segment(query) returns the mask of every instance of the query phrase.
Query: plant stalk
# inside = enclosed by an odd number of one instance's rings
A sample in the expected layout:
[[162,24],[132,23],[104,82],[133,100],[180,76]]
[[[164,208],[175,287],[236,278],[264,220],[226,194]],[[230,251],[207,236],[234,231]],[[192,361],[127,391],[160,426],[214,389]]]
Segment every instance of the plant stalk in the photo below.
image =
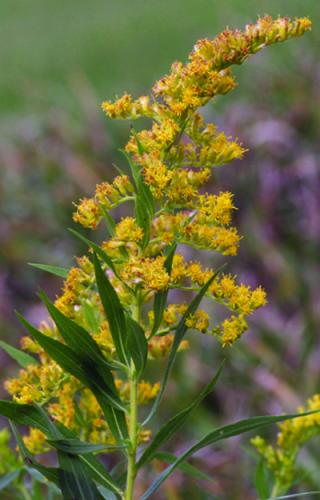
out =
[[134,500],[134,486],[136,475],[136,465],[137,439],[137,401],[138,383],[135,368],[131,360],[130,379],[130,409],[129,432],[128,464],[127,479],[127,483],[125,496],[125,500]]

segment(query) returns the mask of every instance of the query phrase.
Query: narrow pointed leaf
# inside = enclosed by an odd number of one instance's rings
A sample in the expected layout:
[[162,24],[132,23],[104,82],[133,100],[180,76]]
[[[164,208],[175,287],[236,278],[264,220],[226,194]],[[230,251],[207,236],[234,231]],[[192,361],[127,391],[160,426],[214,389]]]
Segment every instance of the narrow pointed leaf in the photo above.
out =
[[110,237],[111,237],[115,234],[115,230],[116,224],[114,219],[110,214],[108,210],[104,209],[104,207],[100,205],[103,215],[105,219],[107,230],[108,232]]
[[37,263],[29,263],[29,265],[33,267],[49,273],[63,278],[67,278],[69,271],[68,269],[62,267],[49,265]]
[[162,427],[155,435],[151,443],[144,451],[137,464],[138,469],[153,458],[158,448],[168,441],[172,436],[175,433],[182,427],[194,409],[197,408],[203,399],[208,396],[217,382],[221,373],[224,363],[222,363],[214,377],[210,382],[199,394],[188,407],[182,410],[173,417],[165,424]]
[[82,310],[86,323],[86,325],[89,329],[91,333],[97,333],[99,329],[100,323],[97,316],[101,313],[100,312],[96,310],[94,306],[87,302],[83,302],[82,305]]
[[[105,467],[96,456],[91,453],[87,453],[79,455],[80,460],[84,463],[87,468],[87,472],[94,481],[100,484],[105,487],[109,490],[121,495],[121,488],[111,476],[108,472]],[[57,422],[56,426],[60,431],[64,441],[68,442],[72,441],[75,443],[82,443],[76,436],[74,432],[67,428],[61,423]],[[60,442],[61,444],[62,439],[54,439],[55,443]]]
[[102,486],[98,486],[98,489],[104,500],[117,500],[117,498],[114,493],[110,492],[109,490]]
[[87,475],[85,466],[78,457],[60,452],[58,453],[59,463],[61,468],[59,471],[59,481],[64,500],[97,500],[103,498],[100,494],[94,482]]
[[0,478],[0,491],[1,491],[7,487],[18,477],[22,470],[22,468],[19,468],[10,473],[6,474]]
[[124,311],[116,292],[101,267],[96,255],[94,253],[93,260],[95,269],[96,281],[99,292],[100,298],[102,302],[108,322],[113,341],[120,361],[128,365],[128,367],[130,358],[127,351],[127,335]]
[[10,345],[3,341],[0,341],[0,348],[1,348],[22,367],[25,368],[31,364],[36,365],[38,364],[38,361],[30,355]]
[[87,472],[94,481],[103,486],[112,492],[121,495],[122,492],[121,489],[114,479],[106,470],[104,465],[93,455],[89,454],[85,454],[80,457],[82,463],[86,466]]
[[71,348],[52,338],[44,334],[31,325],[25,318],[18,313],[17,316],[21,323],[25,326],[32,336],[39,344],[50,356],[57,363],[66,371],[85,384],[86,384],[86,380],[85,375],[80,364],[77,356]]
[[100,257],[102,261],[106,263],[109,268],[116,274],[116,270],[113,263],[111,259],[101,247],[95,243],[84,236],[80,233],[73,229],[69,229],[70,232],[79,239],[83,241],[87,245],[92,248],[93,251]]
[[60,470],[56,468],[44,466],[37,462],[33,455],[29,451],[26,447],[20,434],[15,424],[10,420],[10,425],[15,439],[23,459],[28,466],[36,470],[40,473],[49,481],[53,483],[57,486],[59,486],[59,481],[58,470]]
[[38,407],[34,405],[23,404],[19,404],[11,401],[0,400],[0,415],[3,416],[16,423],[23,425],[37,428],[47,435],[49,435],[54,439],[53,429],[49,419],[47,418],[40,412]]
[[[53,493],[60,495],[61,495],[61,492],[58,486],[57,487],[58,481],[58,469],[56,468],[46,468],[50,470],[51,477],[54,477],[54,483],[52,480],[49,484],[48,482],[48,478],[37,469],[33,467],[25,466],[25,471],[33,478],[38,482],[46,485],[48,489],[51,489]],[[42,500],[42,496],[41,499]]]
[[124,439],[128,436],[123,403],[108,388],[93,369],[91,370],[88,365],[83,366],[81,358],[69,347],[43,334],[35,328],[20,315],[17,316],[27,328],[33,337],[50,356],[58,364],[66,371],[82,382],[82,383],[90,388],[96,397],[104,413],[111,431],[118,440]]
[[94,444],[83,442],[76,438],[71,438],[65,439],[48,440],[48,443],[55,448],[61,451],[75,455],[81,455],[91,453],[116,451],[125,447],[123,446],[118,446]]
[[[201,480],[209,481],[213,481],[213,478],[199,469],[199,468],[189,463],[179,463],[178,469],[187,475]],[[154,457],[159,460],[170,464],[174,463],[177,459],[176,455],[166,452],[157,452]]]
[[260,460],[257,465],[255,473],[255,487],[259,496],[259,500],[267,500],[269,496],[269,487],[267,474],[266,465],[264,460]]
[[129,316],[127,314],[126,319],[128,340],[127,341],[128,349],[133,360],[137,373],[138,377],[141,377],[145,367],[147,359],[148,350],[148,346],[144,331],[140,325],[134,320]]
[[309,412],[305,413],[276,416],[261,416],[245,419],[237,422],[217,429],[207,434],[204,438],[200,439],[197,443],[189,448],[172,464],[165,469],[157,478],[143,495],[142,494],[141,500],[146,500],[151,497],[154,493],[161,485],[174,471],[183,461],[201,449],[207,446],[222,440],[254,430],[258,429],[265,426],[290,419],[304,416],[314,412]]
[[283,500],[297,498],[305,497],[310,498],[311,495],[320,495],[320,491],[318,490],[319,491],[314,491],[304,492],[292,494],[281,496],[273,497],[268,498],[268,500]]
[[[163,315],[166,305],[168,293],[168,289],[156,292],[154,299],[154,305],[153,309],[154,313],[154,324],[152,329],[151,336],[153,336],[157,331],[161,323]],[[169,247],[164,265],[165,268],[168,274],[171,275],[172,266],[173,260],[177,245],[175,243]]]
[[101,376],[105,381],[109,388],[116,394],[116,390],[111,370],[114,367],[105,358],[100,348],[96,342],[87,331],[75,322],[60,312],[50,301],[43,291],[39,293],[40,297],[46,306],[51,317],[54,321],[61,335],[68,346],[76,352],[78,356],[82,359],[84,363],[92,362],[99,372]]
[[128,154],[124,151],[122,151],[127,159],[131,169],[133,178],[135,183],[137,196],[136,195],[135,211],[135,215],[138,225],[142,228],[144,232],[143,243],[143,249],[148,244],[150,236],[151,223],[154,212],[154,203],[152,194],[148,185],[144,181],[140,169]]
[[190,314],[194,314],[198,307],[203,297],[207,291],[212,282],[216,278],[217,273],[215,273],[202,288],[195,297],[194,297],[179,323],[176,330],[172,346],[166,368],[164,374],[160,390],[153,405],[152,409],[149,415],[145,421],[144,425],[151,420],[152,417],[154,416],[161,401],[174,363],[179,346],[188,329],[185,323],[186,320]]

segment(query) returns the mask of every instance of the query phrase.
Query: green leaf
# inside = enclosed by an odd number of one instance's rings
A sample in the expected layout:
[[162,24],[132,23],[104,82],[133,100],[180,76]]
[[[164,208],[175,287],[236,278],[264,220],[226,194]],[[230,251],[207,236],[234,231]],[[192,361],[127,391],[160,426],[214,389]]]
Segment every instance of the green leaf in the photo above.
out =
[[162,427],[155,435],[151,443],[144,451],[137,464],[138,469],[153,458],[158,448],[169,440],[175,432],[176,432],[181,428],[188,418],[193,410],[198,407],[202,400],[210,393],[220,377],[224,362],[223,362],[214,376],[207,386],[202,390],[189,406],[179,412],[166,423]]
[[56,362],[63,368],[63,370],[69,373],[78,379],[83,383],[87,385],[86,378],[78,358],[72,349],[58,341],[45,335],[34,327],[21,315],[17,312],[17,316],[21,323],[25,326],[32,336],[49,355]]
[[37,428],[47,435],[49,435],[54,439],[54,430],[53,425],[48,418],[44,416],[37,406],[33,405],[24,404],[20,404],[10,401],[0,400],[0,415],[1,415],[16,423],[23,425]]
[[88,239],[80,233],[73,229],[69,229],[70,232],[79,239],[83,241],[87,246],[91,247],[94,252],[100,257],[102,261],[106,263],[109,268],[116,274],[116,270],[113,263],[111,259],[101,247],[92,241]]
[[212,282],[216,278],[217,272],[213,274],[213,275],[193,299],[190,304],[180,321],[177,327],[169,357],[163,378],[160,390],[156,398],[151,411],[144,423],[144,425],[151,420],[151,419],[155,414],[162,399],[168,380],[170,374],[173,366],[179,346],[188,329],[185,323],[186,320],[190,314],[194,314],[198,307],[203,297],[207,291]]
[[127,332],[128,337],[127,340],[127,346],[135,366],[137,374],[139,378],[141,377],[145,367],[147,359],[148,350],[148,346],[144,331],[140,325],[128,315],[126,316]]
[[91,453],[117,451],[117,450],[125,448],[124,446],[117,446],[98,444],[94,444],[83,442],[76,438],[70,438],[66,439],[47,440],[49,444],[58,450],[74,455],[81,455]]
[[[156,333],[161,323],[163,315],[166,305],[168,293],[168,289],[157,292],[154,297],[154,305],[153,309],[154,313],[154,323],[151,334],[151,337]],[[168,247],[166,258],[164,266],[168,274],[171,275],[172,266],[173,260],[177,245],[175,243]]]
[[[37,470],[49,480],[60,486],[69,494],[69,488],[73,485],[74,480],[78,481],[77,477],[70,476],[79,474],[82,479],[84,467],[90,477],[112,491],[117,493],[121,493],[121,489],[116,483],[99,460],[87,450],[85,455],[73,456],[69,448],[67,453],[60,449],[58,453],[61,468],[65,468],[66,473],[59,472],[59,469],[44,467],[37,463],[25,446],[15,425],[10,422],[14,434],[24,459],[29,465]],[[0,413],[18,423],[28,426],[35,427],[41,430],[49,437],[49,441],[56,443],[67,443],[71,441],[73,446],[81,444],[84,450],[86,444],[75,438],[73,432],[66,428],[61,424],[55,425],[46,414],[42,408],[34,405],[21,405],[9,402],[0,402]],[[71,460],[76,457],[77,461]],[[80,467],[78,461],[82,462]],[[2,412],[3,407],[6,411]],[[8,403],[4,406],[2,403]],[[99,494],[96,498],[100,498]]]
[[320,491],[308,491],[310,492],[305,492],[287,495],[282,496],[272,497],[268,498],[268,500],[283,500],[295,498],[306,497],[310,498],[311,495],[320,495]]
[[50,301],[44,292],[40,292],[39,295],[46,307],[51,317],[54,321],[62,337],[68,346],[72,349],[85,365],[91,361],[92,365],[96,368],[100,375],[104,380],[109,388],[116,394],[116,390],[113,377],[111,371],[113,367],[105,358],[99,346],[87,331],[82,327],[59,311]]
[[259,496],[259,500],[267,500],[269,496],[269,488],[268,479],[265,461],[264,460],[260,460],[257,465],[255,473],[255,487]]
[[33,479],[39,483],[45,484],[48,488],[52,489],[52,491],[56,494],[60,494],[61,496],[61,492],[60,490],[57,486],[58,480],[58,469],[56,468],[49,468],[51,476],[55,478],[55,482],[52,482],[48,483],[48,479],[37,469],[33,468],[34,467],[25,466],[25,471],[33,477]]
[[111,431],[118,440],[124,439],[128,436],[123,404],[114,393],[110,391],[108,387],[94,369],[87,364],[83,365],[83,359],[76,354],[71,348],[43,334],[26,321],[19,313],[18,317],[39,344],[50,356],[50,357],[62,367],[64,371],[68,372],[90,388],[96,397],[104,413]]
[[101,486],[98,486],[98,489],[100,493],[104,499],[105,500],[117,500],[117,497],[111,492],[105,488]]
[[0,347],[12,358],[22,367],[25,368],[31,364],[36,365],[38,364],[37,360],[28,354],[10,345],[3,341],[0,341]]
[[[37,470],[49,480],[60,486],[64,494],[64,498],[86,498],[81,496],[80,491],[76,490],[79,496],[73,497],[69,497],[70,491],[75,486],[74,483],[79,483],[77,488],[82,488],[85,493],[87,493],[83,483],[83,477],[87,477],[87,483],[91,485],[92,492],[97,490],[93,482],[88,479],[88,474],[95,480],[112,491],[121,494],[121,490],[99,460],[88,452],[85,456],[81,455],[77,456],[71,454],[70,452],[58,451],[58,455],[60,466],[63,470],[44,467],[37,463],[25,446],[15,425],[11,423],[12,429],[23,457],[26,462],[31,466]],[[16,407],[16,411],[14,415],[15,421],[24,425],[32,426],[40,429],[50,438],[49,441],[58,442],[64,441],[68,442],[69,439],[75,439],[74,443],[82,443],[73,437],[73,433],[67,429],[62,425],[56,426],[52,423],[42,408],[31,405],[20,405],[13,403]],[[32,415],[32,420],[20,417],[18,409],[20,406],[24,407],[23,414],[28,416],[28,412]],[[100,498],[100,494],[97,494],[95,498]]]
[[100,208],[104,216],[108,233],[111,238],[115,233],[115,229],[116,225],[114,218],[111,215],[108,210],[107,210],[101,205],[100,204]]
[[125,151],[122,151],[127,159],[131,169],[133,178],[135,183],[136,189],[135,217],[139,226],[143,229],[144,235],[142,245],[144,249],[147,245],[150,238],[151,223],[154,213],[154,204],[153,197],[150,190],[149,186],[145,183],[141,174],[141,170],[132,159]]
[[[97,457],[90,453],[87,453],[79,455],[80,460],[84,463],[87,468],[87,472],[93,480],[112,491],[121,495],[121,490],[119,486],[116,482],[107,471],[104,465],[100,461]],[[57,423],[56,425],[62,435],[64,441],[66,442],[81,443],[81,447],[85,444],[78,440],[74,432],[67,428],[61,423]],[[55,443],[61,443],[61,439],[54,439]],[[119,446],[118,446],[117,448],[123,448]],[[69,453],[71,450],[69,446]]]
[[99,311],[96,310],[90,303],[86,302],[82,302],[82,311],[86,322],[86,326],[89,327],[90,332],[95,333],[97,333],[99,329],[100,324],[98,318]]
[[144,147],[139,139],[138,135],[136,131],[132,125],[131,127],[131,131],[134,136],[137,143],[138,149],[139,154],[142,155],[145,151]]
[[[198,479],[212,482],[213,478],[199,469],[195,466],[188,463],[182,463],[177,467],[187,475]],[[176,456],[170,453],[166,452],[157,452],[154,457],[155,458],[167,463],[171,464],[178,460]]]
[[120,495],[121,497],[122,490],[116,482],[106,470],[105,467],[94,455],[87,454],[85,455],[81,455],[81,460],[83,464],[85,464],[88,473],[92,479],[106,488],[110,491]]
[[68,455],[59,451],[58,456],[61,469],[59,471],[59,481],[64,500],[95,500],[103,498],[100,494],[95,484],[86,472],[86,468],[79,458],[73,455]]
[[67,278],[69,271],[68,269],[56,266],[49,265],[36,263],[28,263],[29,265],[33,267],[49,273],[63,278]]
[[130,362],[130,357],[127,351],[127,339],[126,324],[124,310],[116,293],[109,280],[101,267],[96,255],[94,253],[93,259],[98,290],[105,312],[114,344],[120,361],[129,366]]
[[207,434],[204,438],[200,439],[197,443],[189,448],[172,464],[165,469],[156,479],[144,494],[142,495],[141,500],[146,500],[151,497],[151,496],[182,462],[201,449],[216,442],[260,428],[268,425],[286,420],[303,416],[314,412],[276,416],[261,416],[245,419],[229,425],[221,427]]
[[49,481],[53,483],[57,486],[59,486],[58,468],[46,467],[38,463],[34,457],[29,451],[26,447],[18,430],[15,424],[10,419],[10,424],[13,434],[18,446],[24,461],[31,467],[39,472]]
[[23,468],[19,468],[10,473],[6,474],[0,478],[0,491],[1,491],[10,485],[19,475]]

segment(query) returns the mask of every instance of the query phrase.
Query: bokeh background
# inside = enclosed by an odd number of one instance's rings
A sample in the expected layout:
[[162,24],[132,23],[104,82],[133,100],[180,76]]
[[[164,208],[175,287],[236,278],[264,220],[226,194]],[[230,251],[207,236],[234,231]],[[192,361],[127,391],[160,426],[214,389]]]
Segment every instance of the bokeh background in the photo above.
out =
[[[222,350],[213,339],[189,335],[191,348],[187,354],[181,355],[161,418],[171,415],[188,401],[208,379],[224,356],[228,363],[217,388],[191,420],[183,435],[171,444],[170,451],[179,452],[186,443],[219,423],[254,415],[291,411],[320,388],[320,160],[320,62],[320,0],[122,0],[118,1],[104,0],[0,0],[0,166],[0,308],[1,338],[18,345],[22,331],[12,312],[17,309],[37,324],[45,315],[36,295],[37,288],[42,286],[53,298],[61,286],[60,280],[27,266],[28,261],[70,266],[74,256],[86,250],[66,231],[71,225],[72,201],[92,193],[97,182],[111,178],[116,174],[111,164],[124,162],[117,149],[125,143],[130,123],[108,121],[99,109],[101,101],[127,91],[137,96],[148,92],[153,82],[166,72],[174,59],[184,60],[197,38],[215,35],[225,27],[240,27],[255,20],[258,14],[310,16],[313,21],[313,31],[302,38],[269,48],[235,70],[240,85],[235,91],[204,108],[206,118],[215,122],[229,134],[237,136],[249,149],[245,159],[217,171],[212,189],[233,191],[238,209],[236,217],[243,238],[240,254],[228,262],[228,269],[252,285],[262,284],[268,290],[269,304],[252,318],[249,333],[231,350]],[[187,494],[190,499],[255,499],[253,483],[255,461],[247,436],[240,440],[234,439],[223,446],[207,449],[193,460],[215,479],[212,483],[176,474],[157,498],[180,499]],[[295,491],[320,488],[320,442],[316,439],[301,455],[301,480]],[[18,370],[4,352],[0,352],[1,381]],[[274,440],[276,428],[264,432]]]

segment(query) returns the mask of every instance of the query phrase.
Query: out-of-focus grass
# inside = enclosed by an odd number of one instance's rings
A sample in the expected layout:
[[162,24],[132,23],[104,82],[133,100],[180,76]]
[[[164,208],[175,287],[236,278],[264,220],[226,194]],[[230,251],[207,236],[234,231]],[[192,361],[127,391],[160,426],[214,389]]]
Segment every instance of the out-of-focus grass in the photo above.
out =
[[[187,52],[198,37],[212,36],[226,26],[237,27],[255,20],[258,14],[284,15],[295,16],[310,15],[316,24],[320,14],[319,0],[284,0],[280,2],[275,0],[181,0],[90,0],[58,0],[54,2],[47,0],[2,0],[0,4],[0,109],[7,112],[50,108],[53,103],[64,107],[74,104],[70,84],[70,78],[76,78],[79,73],[84,74],[96,88],[98,101],[104,98],[126,90],[134,92],[149,88],[151,83],[165,72],[174,59],[185,59]],[[269,55],[273,65],[282,63],[281,70],[287,71],[293,46],[289,43],[277,55],[278,49],[271,49]],[[294,50],[306,52],[312,43],[311,36],[304,38]],[[319,38],[316,25],[313,39]]]

